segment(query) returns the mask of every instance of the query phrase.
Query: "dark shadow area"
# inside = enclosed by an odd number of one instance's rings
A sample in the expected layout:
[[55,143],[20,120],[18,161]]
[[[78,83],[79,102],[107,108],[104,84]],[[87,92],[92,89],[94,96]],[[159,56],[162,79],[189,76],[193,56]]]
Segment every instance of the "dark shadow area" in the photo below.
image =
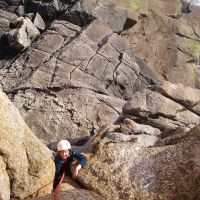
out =
[[64,20],[68,21],[73,24],[77,25],[81,27],[87,26],[89,24],[95,19],[95,17],[83,11],[83,12],[76,11],[71,13],[67,12],[65,13],[59,17],[60,20]]
[[137,24],[137,21],[133,20],[129,18],[128,17],[124,25],[123,30],[127,30],[131,28],[136,24]]
[[7,60],[11,59],[19,54],[17,51],[13,51],[13,49],[9,48],[6,36],[4,34],[0,39],[0,60],[2,59]]

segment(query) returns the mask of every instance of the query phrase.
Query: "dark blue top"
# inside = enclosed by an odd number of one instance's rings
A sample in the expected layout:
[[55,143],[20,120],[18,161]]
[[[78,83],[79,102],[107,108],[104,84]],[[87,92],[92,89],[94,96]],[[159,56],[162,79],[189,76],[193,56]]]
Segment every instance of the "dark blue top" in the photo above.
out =
[[72,175],[70,169],[71,165],[73,161],[78,160],[82,167],[84,167],[85,166],[87,162],[87,158],[82,154],[74,151],[71,151],[70,154],[70,156],[68,157],[66,162],[60,158],[61,157],[57,154],[54,160],[55,161],[55,165],[56,169],[53,188],[54,190],[59,183],[63,173],[64,171],[66,175]]

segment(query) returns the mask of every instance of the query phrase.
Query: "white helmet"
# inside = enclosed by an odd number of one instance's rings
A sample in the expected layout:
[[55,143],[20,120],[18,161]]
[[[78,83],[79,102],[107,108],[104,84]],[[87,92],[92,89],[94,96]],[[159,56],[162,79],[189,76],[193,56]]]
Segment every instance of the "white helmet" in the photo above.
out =
[[66,140],[62,140],[58,142],[57,147],[57,151],[67,150],[71,149],[71,145],[70,145],[69,141]]

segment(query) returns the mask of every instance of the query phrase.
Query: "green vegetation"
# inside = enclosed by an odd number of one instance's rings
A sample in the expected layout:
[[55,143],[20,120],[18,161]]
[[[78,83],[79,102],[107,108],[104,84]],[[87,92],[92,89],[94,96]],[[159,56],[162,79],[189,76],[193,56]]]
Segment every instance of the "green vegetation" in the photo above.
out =
[[189,54],[195,57],[199,57],[200,53],[200,43],[198,41],[187,39],[186,41],[185,39],[184,45],[186,49]]
[[180,23],[179,30],[182,35],[188,36],[190,36],[194,33],[193,32],[192,28],[187,25],[182,23],[181,25]]
[[142,4],[140,0],[122,0],[125,5],[132,9],[136,11],[139,11],[143,9],[143,8]]

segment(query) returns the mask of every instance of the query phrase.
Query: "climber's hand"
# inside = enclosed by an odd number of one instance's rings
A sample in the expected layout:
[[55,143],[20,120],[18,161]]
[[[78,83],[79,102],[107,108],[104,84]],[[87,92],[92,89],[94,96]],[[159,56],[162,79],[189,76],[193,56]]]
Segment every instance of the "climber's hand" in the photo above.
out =
[[73,167],[72,172],[72,174],[74,178],[77,177],[77,176],[79,172],[82,167],[79,163],[78,165]]

